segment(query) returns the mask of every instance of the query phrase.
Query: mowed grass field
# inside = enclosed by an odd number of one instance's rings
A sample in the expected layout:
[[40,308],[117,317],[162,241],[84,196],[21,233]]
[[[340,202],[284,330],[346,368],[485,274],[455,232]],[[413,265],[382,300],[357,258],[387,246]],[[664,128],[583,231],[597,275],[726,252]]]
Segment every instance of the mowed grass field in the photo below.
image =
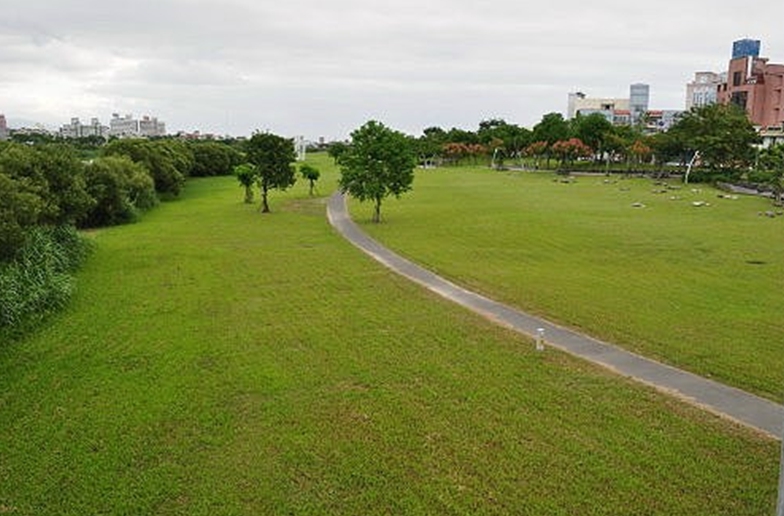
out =
[[[771,512],[775,503],[779,443],[555,351],[535,353],[532,343],[446,302],[392,274],[342,240],[326,223],[323,199],[308,199],[304,182],[285,194],[273,193],[271,216],[241,203],[242,191],[231,177],[191,180],[181,200],[160,205],[138,224],[95,232],[96,251],[78,277],[78,290],[68,310],[26,340],[0,344],[0,514],[25,514],[564,514],[758,515]],[[319,186],[329,194],[336,177],[330,171]],[[398,225],[403,212],[390,211],[388,227]]]
[[[720,192],[704,185],[690,185],[660,193],[665,187],[650,180],[578,176],[572,184],[561,183],[550,173],[502,172],[467,167],[417,171],[413,192],[383,204],[381,224],[370,224],[370,206],[352,202],[353,216],[370,234],[402,254],[464,286],[636,352],[781,402],[784,397],[784,217],[770,218],[758,214],[772,209],[769,200],[755,197],[719,198]],[[694,207],[693,202],[706,202],[710,206]],[[670,180],[671,186],[680,186],[679,180]]]

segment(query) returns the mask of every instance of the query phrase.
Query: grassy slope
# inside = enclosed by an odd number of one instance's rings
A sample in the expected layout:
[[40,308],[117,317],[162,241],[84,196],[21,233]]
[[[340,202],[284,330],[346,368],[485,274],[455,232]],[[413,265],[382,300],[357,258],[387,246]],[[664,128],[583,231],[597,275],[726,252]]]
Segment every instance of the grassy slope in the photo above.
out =
[[[456,308],[382,269],[337,237],[325,222],[322,200],[304,200],[305,185],[273,198],[273,215],[265,216],[239,202],[243,193],[230,178],[190,182],[183,200],[162,205],[138,224],[96,233],[97,250],[79,279],[79,290],[70,309],[35,336],[0,348],[0,512],[15,514],[467,514],[762,514],[773,509],[778,458],[777,444],[556,352],[534,353],[529,342]],[[335,176],[323,179],[321,189],[329,192]]]
[[[781,401],[784,366],[783,286],[784,282],[784,220],[758,216],[758,211],[770,209],[769,201],[755,198],[719,199],[715,190],[701,186],[656,195],[650,180],[629,180],[606,184],[604,178],[580,177],[575,184],[554,183],[550,174],[495,173],[479,168],[418,172],[414,191],[399,201],[392,200],[383,207],[388,224],[369,225],[369,207],[353,204],[355,215],[374,236],[417,261],[453,279],[509,303],[562,322],[649,356]],[[692,201],[709,201],[710,207],[694,208]],[[634,202],[643,202],[647,208],[632,208]]]

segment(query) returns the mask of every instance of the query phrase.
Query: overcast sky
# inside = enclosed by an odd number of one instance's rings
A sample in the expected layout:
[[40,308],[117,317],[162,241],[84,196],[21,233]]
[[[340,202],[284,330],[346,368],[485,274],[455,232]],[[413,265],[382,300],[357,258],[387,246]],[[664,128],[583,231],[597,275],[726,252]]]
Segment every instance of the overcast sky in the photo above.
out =
[[398,0],[382,2],[370,0],[199,0],[0,0],[0,109],[13,125],[34,121],[56,128],[78,115],[84,121],[96,116],[106,125],[112,113],[156,116],[165,121],[169,132],[183,130],[247,136],[256,129],[309,138],[342,139],[370,118],[416,136],[428,126],[476,128],[480,120],[497,117],[530,128],[547,112],[565,112],[568,91],[582,91],[593,97],[627,97],[630,83],[649,83],[652,109],[683,109],[686,84],[697,70],[725,71],[733,40],[746,37],[762,40],[762,56],[784,63],[784,1],[665,0],[649,1]]

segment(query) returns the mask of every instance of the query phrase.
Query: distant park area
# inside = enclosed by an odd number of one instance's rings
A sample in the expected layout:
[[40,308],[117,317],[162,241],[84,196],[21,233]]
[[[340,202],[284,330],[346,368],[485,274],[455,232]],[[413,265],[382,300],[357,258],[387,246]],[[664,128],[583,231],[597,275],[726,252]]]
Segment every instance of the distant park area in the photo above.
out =
[[368,207],[353,202],[354,217],[368,233],[407,257],[460,284],[507,303],[615,343],[630,350],[781,402],[783,395],[781,372],[784,368],[782,306],[784,272],[784,217],[774,217],[769,199],[725,193],[708,185],[684,185],[680,179],[659,180],[598,175],[561,177],[553,174],[511,171],[493,172],[484,167],[446,167],[418,172],[413,193],[397,202],[388,202],[385,225],[368,224]]
[[[80,272],[72,301],[37,330],[0,347],[0,514],[569,514],[754,515],[771,513],[776,500],[779,442],[553,349],[537,353],[532,342],[446,301],[395,275],[342,240],[325,219],[325,198],[337,188],[338,172],[330,157],[318,153],[307,160],[322,173],[312,197],[306,180],[270,197],[271,214],[243,201],[244,191],[233,177],[192,178],[177,198],[154,207],[137,223],[89,231],[94,248]],[[784,283],[784,218],[758,215],[771,207],[764,198],[728,196],[703,184],[679,188],[650,180],[491,170],[485,166],[417,169],[413,190],[399,200],[387,199],[379,224],[372,224],[374,205],[351,202],[353,215],[366,231],[395,250],[466,287],[661,360],[781,401],[781,287]]]

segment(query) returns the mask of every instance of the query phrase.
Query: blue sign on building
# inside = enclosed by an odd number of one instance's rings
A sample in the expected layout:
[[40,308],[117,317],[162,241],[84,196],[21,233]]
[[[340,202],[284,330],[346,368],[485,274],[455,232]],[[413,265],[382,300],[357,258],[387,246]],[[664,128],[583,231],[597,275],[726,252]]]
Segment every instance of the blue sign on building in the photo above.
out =
[[744,39],[733,42],[732,59],[749,56],[754,57],[759,57],[761,43],[760,40]]

